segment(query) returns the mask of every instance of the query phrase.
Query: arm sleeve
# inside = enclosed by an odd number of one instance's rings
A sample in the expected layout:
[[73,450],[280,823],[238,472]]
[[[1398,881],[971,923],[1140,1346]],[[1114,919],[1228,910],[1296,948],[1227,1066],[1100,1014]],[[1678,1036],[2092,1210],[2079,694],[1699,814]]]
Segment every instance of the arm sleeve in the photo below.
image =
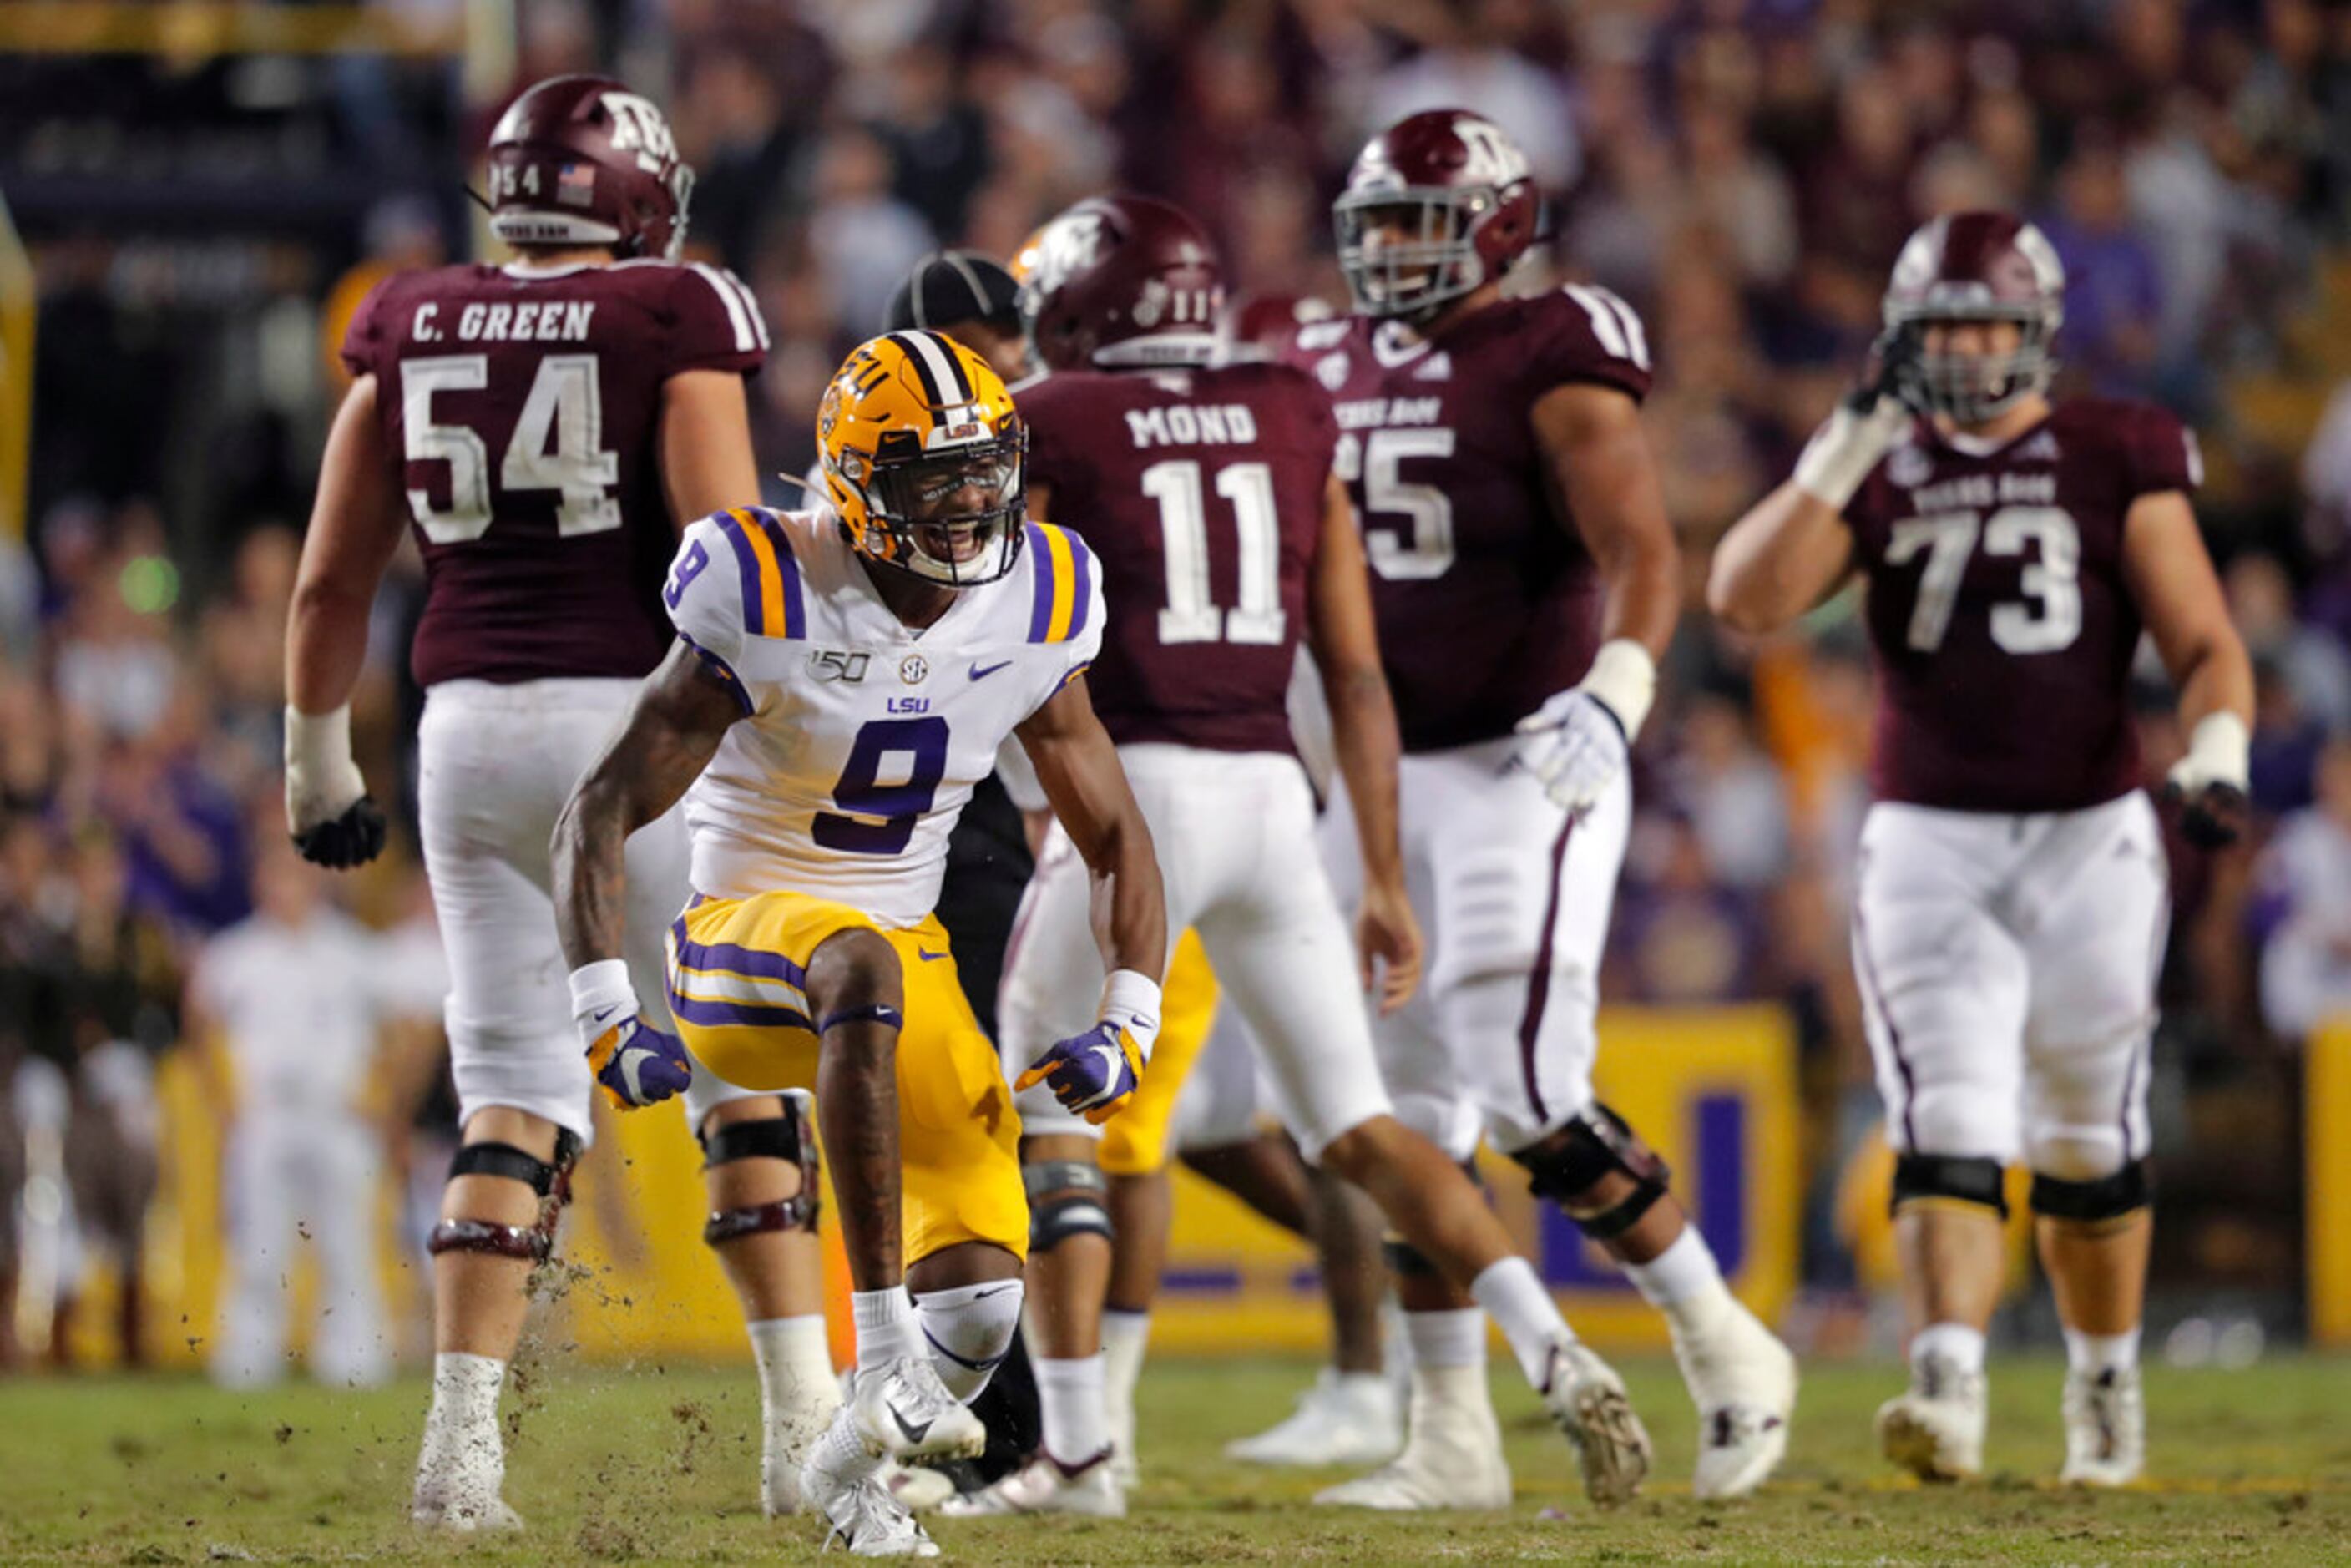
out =
[[1646,398],[1653,381],[1646,329],[1637,313],[1615,293],[1595,285],[1569,284],[1555,295],[1538,298],[1527,321],[1523,358],[1531,396],[1562,384],[1575,382],[1597,383],[1624,392],[1638,402]]
[[2137,410],[2129,425],[2129,448],[2126,465],[2131,500],[2145,495],[2175,490],[2191,493],[2203,482],[2202,461],[2193,433],[2168,411],[2149,404]]
[[735,672],[749,631],[744,600],[747,582],[756,606],[758,594],[756,565],[749,559],[749,546],[737,521],[722,513],[699,518],[684,532],[663,589],[663,601],[680,637],[695,648],[718,675],[742,695],[743,687]]
[[388,319],[392,308],[387,298],[396,278],[386,278],[370,290],[354,311],[346,329],[339,353],[343,366],[354,378],[380,372],[385,350],[394,335]]
[[769,339],[755,295],[730,270],[696,262],[678,268],[671,291],[668,376],[698,370],[726,370],[750,376],[761,368],[768,350]]

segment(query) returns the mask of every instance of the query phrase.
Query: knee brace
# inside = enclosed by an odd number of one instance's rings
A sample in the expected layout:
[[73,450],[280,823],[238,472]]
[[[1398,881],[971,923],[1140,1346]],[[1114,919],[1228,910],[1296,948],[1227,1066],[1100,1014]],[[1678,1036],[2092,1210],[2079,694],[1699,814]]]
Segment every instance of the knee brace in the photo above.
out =
[[1905,1153],[1896,1158],[1889,1210],[1896,1213],[1913,1202],[1961,1203],[1990,1209],[2004,1221],[2009,1216],[2001,1163],[1983,1156],[1951,1156]]
[[2037,1215],[2049,1218],[2094,1226],[2122,1220],[2148,1206],[2152,1197],[2151,1173],[2146,1160],[2132,1160],[2112,1175],[2089,1181],[2066,1180],[2035,1173],[2031,1186],[2031,1207]]
[[783,1115],[726,1124],[696,1135],[705,1152],[704,1169],[744,1159],[776,1158],[795,1165],[800,1175],[799,1191],[792,1197],[771,1203],[713,1211],[705,1223],[704,1240],[714,1248],[746,1236],[772,1231],[816,1231],[821,1207],[819,1155],[810,1126],[806,1096],[799,1091],[782,1094]]
[[1019,1325],[1024,1297],[1023,1281],[1018,1278],[926,1292],[914,1300],[935,1366],[943,1383],[956,1399],[967,1404],[982,1392],[1008,1352]]
[[1023,1184],[1031,1207],[1030,1252],[1041,1255],[1072,1236],[1092,1234],[1112,1240],[1115,1234],[1107,1204],[1108,1181],[1098,1166],[1083,1161],[1058,1160],[1031,1164],[1023,1168]]
[[519,1181],[531,1187],[542,1201],[538,1222],[527,1227],[468,1218],[443,1220],[433,1229],[427,1251],[434,1256],[451,1251],[486,1253],[535,1263],[544,1262],[551,1251],[560,1212],[570,1197],[569,1176],[581,1150],[580,1140],[568,1129],[558,1129],[554,1160],[543,1161],[515,1145],[491,1141],[463,1145],[451,1159],[449,1180],[465,1176],[486,1176]]
[[[1622,1235],[1643,1218],[1667,1192],[1671,1173],[1665,1161],[1648,1147],[1616,1113],[1596,1102],[1569,1121],[1555,1135],[1512,1157],[1530,1172],[1531,1192],[1561,1207],[1590,1240],[1604,1242]],[[1624,1173],[1636,1184],[1630,1194],[1604,1209],[1579,1210],[1572,1201],[1611,1173]]]

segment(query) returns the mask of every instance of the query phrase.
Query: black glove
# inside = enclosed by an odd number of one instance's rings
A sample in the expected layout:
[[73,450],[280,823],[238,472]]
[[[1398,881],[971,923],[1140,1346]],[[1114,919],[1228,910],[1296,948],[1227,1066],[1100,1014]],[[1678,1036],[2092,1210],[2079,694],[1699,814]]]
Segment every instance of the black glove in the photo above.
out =
[[1905,328],[1886,328],[1873,343],[1865,363],[1864,374],[1843,401],[1856,416],[1872,413],[1881,398],[1890,396],[1916,412],[1922,406],[1917,392],[1919,350],[1918,335]]
[[2164,805],[2179,809],[2182,835],[2195,847],[2210,851],[2233,844],[2243,833],[2251,812],[2245,793],[2230,783],[2208,782],[2190,794],[2177,782],[2168,782],[2161,794]]
[[343,870],[368,863],[382,852],[387,834],[387,819],[370,796],[362,796],[337,818],[290,836],[304,859],[326,868]]

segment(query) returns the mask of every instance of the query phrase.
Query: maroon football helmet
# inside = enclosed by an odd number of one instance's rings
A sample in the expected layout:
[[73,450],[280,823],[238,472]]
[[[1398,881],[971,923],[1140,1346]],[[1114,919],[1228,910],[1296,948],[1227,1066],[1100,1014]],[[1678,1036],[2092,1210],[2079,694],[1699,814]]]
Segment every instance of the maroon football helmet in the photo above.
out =
[[[2011,213],[1972,210],[1935,218],[1914,233],[1898,256],[1884,301],[1885,326],[1900,339],[1907,363],[1896,388],[1905,400],[1926,413],[1944,414],[1965,425],[1987,423],[2028,396],[2046,390],[2057,367],[2051,347],[2063,320],[2064,270],[2052,245],[2035,226]],[[2021,330],[2017,348],[2006,354],[1928,354],[1924,331],[1931,322],[2013,321]]]
[[531,86],[507,109],[492,133],[487,152],[492,230],[509,245],[570,246],[611,245],[620,256],[674,260],[684,241],[694,172],[680,160],[671,130],[660,108],[615,79],[569,74]]
[[1215,250],[1198,225],[1181,208],[1149,197],[1126,194],[1084,200],[1054,217],[1022,248],[1019,307],[1037,360],[1050,369],[1201,362],[1213,355],[1223,299],[1222,272]]
[[1357,310],[1372,317],[1426,320],[1447,303],[1501,276],[1533,243],[1540,202],[1525,155],[1496,124],[1463,110],[1437,110],[1409,116],[1374,138],[1361,152],[1333,208],[1340,262]]

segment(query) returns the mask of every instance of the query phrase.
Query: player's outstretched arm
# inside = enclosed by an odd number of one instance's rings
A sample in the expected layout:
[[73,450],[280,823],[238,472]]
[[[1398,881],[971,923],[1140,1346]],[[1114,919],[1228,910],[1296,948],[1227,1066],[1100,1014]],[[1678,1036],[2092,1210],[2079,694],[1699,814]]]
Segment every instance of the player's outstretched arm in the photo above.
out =
[[1554,803],[1578,817],[1592,809],[1629,764],[1629,747],[1654,699],[1656,661],[1672,637],[1682,591],[1680,557],[1635,398],[1617,387],[1575,382],[1553,388],[1537,400],[1530,418],[1547,468],[1607,588],[1602,642],[1583,680],[1520,721],[1515,764],[1535,776]]
[[1015,1083],[1019,1090],[1045,1081],[1065,1106],[1098,1124],[1114,1114],[1134,1092],[1157,1031],[1166,945],[1165,896],[1151,836],[1111,738],[1094,713],[1083,678],[1075,674],[1016,732],[1052,808],[1092,874],[1095,931],[1109,974],[1101,1000],[1100,1023],[1087,1033],[1052,1045]]
[[353,382],[332,424],[290,606],[286,654],[285,800],[289,831],[306,859],[340,869],[371,861],[383,846],[385,825],[350,755],[348,705],[364,662],[369,618],[377,587],[405,525],[402,502],[377,416],[377,382],[365,374]]
[[1357,925],[1359,962],[1366,988],[1372,984],[1374,962],[1382,965],[1381,1012],[1392,1012],[1408,999],[1419,982],[1424,946],[1405,886],[1399,832],[1397,777],[1402,741],[1379,652],[1365,556],[1346,486],[1333,475],[1328,484],[1310,592],[1310,644],[1331,708],[1336,761],[1353,810],[1365,888]]
[[2131,595],[2162,660],[2179,690],[2179,719],[2189,741],[2187,754],[2171,771],[2165,792],[2184,805],[2183,826],[2190,840],[2207,848],[2228,843],[2240,832],[2249,775],[2250,728],[2253,714],[2254,683],[2249,653],[2229,618],[2226,601],[2185,493],[2170,490],[2145,494],[2133,502],[2125,520],[2123,567]]
[[673,518],[681,531],[695,519],[730,507],[756,504],[761,493],[748,420],[744,378],[735,371],[706,369],[683,371],[668,378],[663,384],[660,444],[663,482]]
[[580,781],[559,818],[550,847],[559,936],[569,965],[575,1017],[597,1077],[617,1106],[630,1108],[664,1099],[684,1088],[690,1072],[682,1043],[644,1024],[622,952],[626,880],[624,849],[630,833],[667,811],[702,771],[743,709],[733,690],[713,674],[690,645],[681,640],[640,689],[626,725]]

